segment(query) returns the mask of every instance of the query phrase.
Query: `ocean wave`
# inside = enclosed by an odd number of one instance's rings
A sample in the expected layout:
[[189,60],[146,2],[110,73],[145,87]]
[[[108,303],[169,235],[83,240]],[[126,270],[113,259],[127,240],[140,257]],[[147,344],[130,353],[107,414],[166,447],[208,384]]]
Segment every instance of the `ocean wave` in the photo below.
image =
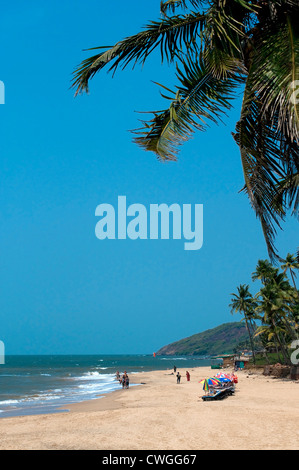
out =
[[0,406],[13,404],[17,404],[21,401],[19,400],[2,400],[4,401],[0,401]]
[[57,400],[61,398],[61,395],[58,395],[59,390],[56,390],[56,393],[40,393],[40,394],[24,396],[17,399],[11,399],[0,401],[0,406],[14,405],[27,404],[33,402],[31,403],[42,402],[47,402],[53,400]]
[[96,380],[100,379],[104,381],[106,380],[111,381],[111,380],[115,380],[115,374],[106,374],[100,373],[96,371],[90,371],[79,377],[76,377],[77,380]]
[[28,373],[24,373],[22,374],[0,374],[0,377],[26,377],[32,374]]
[[188,358],[176,357],[170,357],[168,358],[159,358],[160,360],[173,361],[173,362],[176,361],[181,360],[186,361],[187,359]]

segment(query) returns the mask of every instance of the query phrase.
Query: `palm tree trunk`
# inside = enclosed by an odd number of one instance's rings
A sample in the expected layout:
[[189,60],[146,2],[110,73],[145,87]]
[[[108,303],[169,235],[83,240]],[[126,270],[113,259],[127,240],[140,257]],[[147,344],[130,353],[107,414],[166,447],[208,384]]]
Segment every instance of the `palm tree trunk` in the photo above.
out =
[[287,319],[289,318],[286,318],[284,323],[285,323],[287,329],[289,334],[292,339],[293,340],[299,339],[298,338],[298,336],[296,331],[293,327],[292,329],[291,322]]
[[254,346],[252,336],[252,334],[249,327],[247,317],[245,312],[244,311],[244,316],[247,330],[249,335],[250,341],[253,356],[253,360],[254,366],[256,363],[255,353]]
[[264,352],[265,353],[263,353],[265,358],[268,365],[270,365],[270,361],[267,353],[265,349]]
[[275,343],[276,351],[279,362],[282,363],[283,361],[280,355],[278,345],[276,341]]
[[292,270],[290,270],[291,275],[294,286],[297,291],[296,283],[295,282],[295,278],[294,274]]
[[283,344],[279,335],[276,330],[277,330],[276,324],[274,320],[275,319],[272,319],[272,323],[274,331],[275,336],[280,347],[280,349],[282,353],[285,363],[288,364],[290,363],[290,360],[287,354]]

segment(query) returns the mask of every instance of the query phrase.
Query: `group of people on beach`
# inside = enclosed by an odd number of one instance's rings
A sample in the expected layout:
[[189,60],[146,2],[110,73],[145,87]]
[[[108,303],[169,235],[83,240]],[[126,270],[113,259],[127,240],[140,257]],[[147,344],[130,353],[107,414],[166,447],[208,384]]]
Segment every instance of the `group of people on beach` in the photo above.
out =
[[[178,371],[176,375],[177,379],[177,384],[180,384],[181,376],[180,372]],[[187,381],[190,381],[190,375],[189,371],[186,371],[186,377]],[[174,373],[176,373],[176,366],[174,366]]]
[[126,371],[125,370],[122,376],[121,376],[118,370],[116,373],[116,378],[122,386],[123,389],[128,389],[129,387],[129,378]]

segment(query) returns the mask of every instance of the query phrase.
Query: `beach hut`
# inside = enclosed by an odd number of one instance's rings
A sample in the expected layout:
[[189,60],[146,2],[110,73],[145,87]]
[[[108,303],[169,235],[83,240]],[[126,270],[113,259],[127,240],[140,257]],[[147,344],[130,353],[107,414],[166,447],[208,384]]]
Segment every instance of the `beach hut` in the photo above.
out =
[[226,354],[228,355],[223,355],[221,356],[223,364],[223,368],[228,368],[228,367],[232,368],[234,367],[234,363],[235,355],[233,354]]
[[249,363],[250,357],[248,356],[240,356],[235,358],[235,368],[238,369],[244,369],[247,365]]

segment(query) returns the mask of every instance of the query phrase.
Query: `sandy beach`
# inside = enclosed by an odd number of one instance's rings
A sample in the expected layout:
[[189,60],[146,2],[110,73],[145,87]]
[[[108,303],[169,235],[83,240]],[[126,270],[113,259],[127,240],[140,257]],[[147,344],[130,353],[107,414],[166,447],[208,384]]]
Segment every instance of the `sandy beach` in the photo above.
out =
[[203,450],[223,450],[230,449],[245,450],[282,449],[297,450],[299,446],[299,412],[298,408],[299,382],[282,379],[277,379],[246,371],[238,372],[239,382],[236,387],[236,394],[220,402],[205,402],[200,398],[204,393],[198,380],[213,375],[209,367],[190,370],[191,381],[187,382],[184,369],[179,369],[182,376],[181,384],[176,384],[176,378],[171,371],[159,371],[135,374],[131,376],[131,381],[141,385],[108,394],[102,398],[68,406],[69,411],[57,414],[28,416],[0,419],[0,450],[7,450]]

